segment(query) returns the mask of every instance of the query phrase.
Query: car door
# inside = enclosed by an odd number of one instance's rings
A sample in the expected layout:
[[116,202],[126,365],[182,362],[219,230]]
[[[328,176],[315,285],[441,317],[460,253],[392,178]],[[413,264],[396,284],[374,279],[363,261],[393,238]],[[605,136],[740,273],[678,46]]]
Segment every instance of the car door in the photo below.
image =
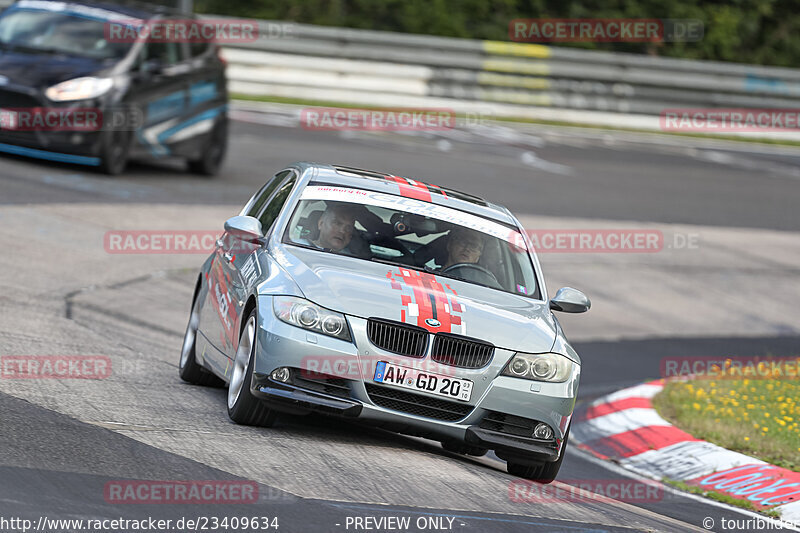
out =
[[134,70],[131,93],[143,116],[143,126],[138,130],[132,153],[134,157],[143,155],[157,158],[172,155],[170,138],[175,135],[190,115],[189,89],[188,74],[191,68],[185,43],[152,41],[144,43],[139,52]]
[[[230,313],[231,318],[237,326],[234,339],[225,344],[224,352],[232,361],[235,357],[241,322],[247,318],[242,315],[247,298],[255,289],[261,274],[260,265],[257,255],[265,250],[262,246],[246,242],[234,235],[225,232],[223,239],[224,248],[222,255],[226,272],[226,278],[230,280],[229,285],[229,293],[231,298]],[[269,237],[274,227],[275,221],[286,203],[296,182],[297,176],[294,171],[284,171],[275,176],[276,187],[255,216],[260,220],[265,237]]]
[[224,121],[227,109],[228,97],[224,62],[220,59],[217,45],[200,40],[187,43],[191,69],[187,76],[189,103],[192,127],[183,131],[173,149],[189,159],[196,159],[202,156],[210,140],[214,126]]
[[[202,309],[199,330],[211,347],[203,356],[207,363],[224,376],[230,360],[235,354],[239,336],[238,325],[241,319],[242,308],[239,304],[246,296],[247,279],[252,279],[252,264],[245,265],[251,253],[244,247],[240,245],[241,241],[225,232],[217,239],[206,282],[208,291]],[[283,171],[272,177],[250,200],[241,214],[257,218],[279,187],[292,171]],[[247,273],[247,277],[240,276],[242,271]]]

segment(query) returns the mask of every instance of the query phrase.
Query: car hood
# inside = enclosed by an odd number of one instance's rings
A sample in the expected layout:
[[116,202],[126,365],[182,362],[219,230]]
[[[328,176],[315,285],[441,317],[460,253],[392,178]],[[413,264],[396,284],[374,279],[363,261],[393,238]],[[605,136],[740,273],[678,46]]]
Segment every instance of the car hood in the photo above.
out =
[[91,75],[107,66],[103,61],[87,58],[62,55],[53,55],[0,50],[0,74],[8,79],[8,83],[38,89],[51,86],[70,79]]
[[[434,333],[441,332],[458,334],[490,342],[498,348],[535,353],[547,352],[553,347],[557,334],[557,326],[547,305],[541,302],[449,278],[405,268],[291,246],[283,246],[275,257],[290,274],[308,299],[328,309],[363,318],[381,318],[420,326]],[[435,319],[441,324],[429,323],[425,319]]]

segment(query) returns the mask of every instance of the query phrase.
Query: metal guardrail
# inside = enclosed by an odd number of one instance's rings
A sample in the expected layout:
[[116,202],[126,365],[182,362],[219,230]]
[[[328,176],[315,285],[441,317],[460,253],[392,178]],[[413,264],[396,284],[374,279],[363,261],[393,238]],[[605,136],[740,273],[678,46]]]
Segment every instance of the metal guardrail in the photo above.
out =
[[[539,45],[412,35],[387,32],[334,28],[296,24],[288,37],[260,39],[256,42],[229,45],[226,52],[231,64],[232,87],[255,95],[261,83],[267,96],[282,87],[292,87],[306,95],[311,86],[319,88],[319,100],[326,100],[326,89],[337,93],[343,89],[416,96],[420,94],[420,84],[425,84],[425,96],[462,99],[485,102],[657,115],[666,107],[697,107],[787,108],[795,106],[800,95],[800,70],[705,61],[692,61],[615,53],[588,51]],[[261,21],[261,31],[266,34],[281,22]]]
[[[657,117],[665,108],[698,107],[756,108],[795,108],[800,98],[800,70],[708,61],[695,61],[507,42],[486,41],[317,26],[276,21],[259,21],[260,38],[255,41],[224,45],[231,91],[235,94],[284,97],[362,105],[417,106],[448,106],[458,109],[481,107],[492,113],[543,119],[571,121],[658,129]],[[0,0],[1,6],[10,0]]]

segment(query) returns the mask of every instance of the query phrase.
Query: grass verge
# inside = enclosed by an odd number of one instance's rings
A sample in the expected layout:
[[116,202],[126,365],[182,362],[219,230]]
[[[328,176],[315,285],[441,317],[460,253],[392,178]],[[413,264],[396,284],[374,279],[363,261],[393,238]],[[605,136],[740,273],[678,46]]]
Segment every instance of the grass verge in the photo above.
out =
[[757,509],[750,501],[736,498],[729,495],[713,491],[706,490],[693,485],[689,485],[682,481],[667,479],[662,479],[664,483],[685,492],[705,497],[722,503],[756,512],[772,518],[780,518],[780,512],[774,509],[764,510]]
[[793,471],[800,472],[800,378],[788,376],[765,379],[732,379],[723,372],[710,379],[667,383],[663,391],[653,399],[653,405],[662,417],[696,437],[719,445],[727,449],[740,452]]

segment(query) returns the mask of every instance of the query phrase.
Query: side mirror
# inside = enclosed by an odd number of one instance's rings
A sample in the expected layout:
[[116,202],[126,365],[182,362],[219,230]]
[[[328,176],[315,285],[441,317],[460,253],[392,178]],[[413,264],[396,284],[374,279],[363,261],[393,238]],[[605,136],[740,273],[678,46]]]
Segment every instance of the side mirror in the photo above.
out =
[[156,59],[151,59],[142,63],[140,67],[140,71],[143,75],[148,76],[154,76],[162,74],[164,70],[164,64],[160,60]]
[[264,237],[262,226],[260,221],[254,217],[246,216],[234,216],[227,220],[224,225],[225,231],[234,236],[246,242],[257,243],[261,241]]
[[591,306],[591,301],[585,294],[578,290],[570,287],[563,287],[557,291],[555,297],[550,300],[549,306],[551,310],[572,313],[582,313],[588,311]]

